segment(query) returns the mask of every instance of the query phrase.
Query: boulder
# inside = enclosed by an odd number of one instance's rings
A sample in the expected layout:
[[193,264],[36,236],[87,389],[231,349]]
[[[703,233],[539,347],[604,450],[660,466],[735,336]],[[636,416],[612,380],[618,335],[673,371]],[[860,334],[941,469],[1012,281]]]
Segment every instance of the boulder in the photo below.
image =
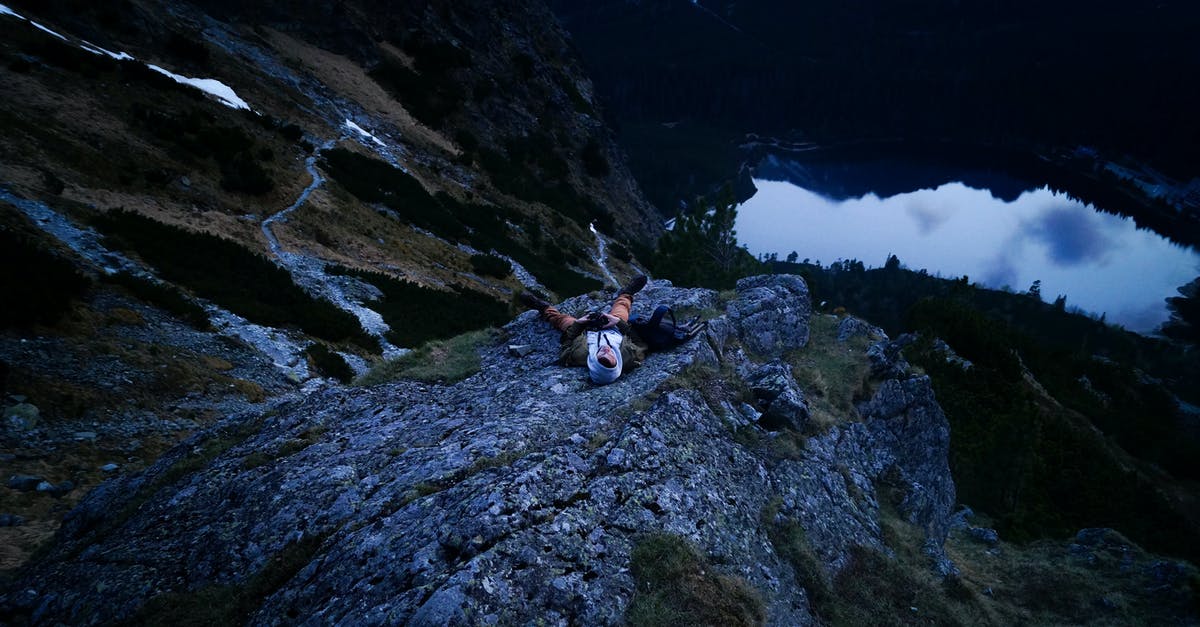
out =
[[879,327],[870,324],[858,318],[851,316],[847,316],[839,322],[837,330],[837,341],[841,342],[845,342],[855,337],[865,337],[873,341],[883,341],[889,339],[886,333]]
[[530,345],[513,345],[509,344],[507,348],[509,355],[513,357],[524,357],[533,352],[533,347]]
[[973,539],[989,546],[996,546],[999,542],[999,537],[997,532],[993,529],[981,527],[970,527],[967,532]]
[[867,356],[870,363],[872,377],[887,379],[907,377],[910,367],[909,363],[904,359],[901,353],[903,348],[915,342],[917,337],[911,334],[903,334],[894,341],[885,339],[871,345],[867,351]]
[[6,484],[9,488],[24,492],[34,491],[44,480],[40,477],[30,475],[18,474],[10,477]]
[[737,283],[737,297],[726,306],[730,317],[736,323],[738,336],[748,350],[763,356],[777,356],[784,352],[804,347],[809,340],[809,321],[811,314],[811,303],[807,285],[801,277],[794,275],[762,275],[740,279]]
[[763,427],[771,430],[790,429],[800,432],[804,430],[810,420],[810,413],[802,392],[794,379],[789,365],[778,359],[762,366],[750,374],[746,381],[750,388],[762,413],[759,422]]

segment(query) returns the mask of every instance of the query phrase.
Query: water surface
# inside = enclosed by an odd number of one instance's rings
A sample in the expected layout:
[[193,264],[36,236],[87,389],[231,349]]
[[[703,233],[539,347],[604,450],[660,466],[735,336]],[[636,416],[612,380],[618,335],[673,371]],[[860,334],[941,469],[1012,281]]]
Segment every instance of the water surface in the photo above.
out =
[[794,250],[800,258],[827,264],[840,259],[859,259],[869,267],[883,266],[889,254],[896,254],[906,267],[948,277],[966,276],[985,287],[1024,291],[1040,279],[1042,297],[1048,301],[1065,294],[1068,308],[1077,307],[1137,332],[1150,333],[1169,317],[1163,300],[1200,274],[1200,254],[1147,230],[1138,230],[1131,219],[1096,211],[1092,206],[1044,188],[1031,189],[1005,201],[986,189],[976,189],[956,182],[882,198],[874,194],[836,200],[787,182],[755,179],[758,192],[740,207],[736,228],[739,239],[754,255],[776,253],[781,260]]

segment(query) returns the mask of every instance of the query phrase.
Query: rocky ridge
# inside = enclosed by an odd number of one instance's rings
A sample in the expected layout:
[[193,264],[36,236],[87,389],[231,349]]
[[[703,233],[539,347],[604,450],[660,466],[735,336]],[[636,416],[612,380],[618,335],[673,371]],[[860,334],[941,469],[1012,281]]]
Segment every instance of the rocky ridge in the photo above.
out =
[[[608,387],[591,386],[580,370],[556,366],[557,336],[528,311],[506,326],[507,343],[533,346],[527,357],[513,358],[502,345],[484,349],[482,371],[455,385],[392,384],[370,388],[328,388],[278,402],[267,412],[234,415],[172,450],[145,472],[105,482],[67,517],[53,552],[8,589],[0,607],[35,624],[117,622],[161,607],[162,599],[179,599],[262,577],[289,555],[298,564],[254,602],[250,622],[397,624],[619,623],[636,587],[628,568],[632,548],[646,533],[665,532],[688,538],[718,563],[720,572],[745,579],[761,595],[771,624],[813,623],[811,601],[792,566],[773,546],[768,527],[774,522],[799,521],[824,569],[837,573],[855,546],[884,547],[878,520],[883,482],[901,492],[901,512],[925,532],[930,553],[938,557],[949,528],[955,490],[947,466],[948,427],[924,376],[882,380],[857,417],[815,436],[791,459],[773,459],[734,438],[740,428],[773,435],[754,423],[769,406],[745,404],[733,395],[717,396],[686,384],[697,368],[721,368],[743,377],[787,351],[804,349],[810,308],[806,285],[796,276],[743,278],[729,303],[713,291],[679,289],[657,280],[638,295],[634,314],[663,302],[712,314],[707,335],[672,352],[651,355],[644,366]],[[564,311],[588,311],[607,303],[589,294],[562,303]]]

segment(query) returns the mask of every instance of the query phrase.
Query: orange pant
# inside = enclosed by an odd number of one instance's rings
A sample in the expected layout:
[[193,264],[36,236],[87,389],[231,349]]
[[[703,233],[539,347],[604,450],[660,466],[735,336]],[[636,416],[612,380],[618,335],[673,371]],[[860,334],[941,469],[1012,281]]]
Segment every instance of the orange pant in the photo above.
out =
[[[553,327],[561,332],[565,332],[576,320],[576,318],[562,313],[551,306],[542,313],[542,317]],[[620,294],[615,300],[609,313],[622,321],[628,322],[630,310],[632,303],[632,296],[628,294]]]

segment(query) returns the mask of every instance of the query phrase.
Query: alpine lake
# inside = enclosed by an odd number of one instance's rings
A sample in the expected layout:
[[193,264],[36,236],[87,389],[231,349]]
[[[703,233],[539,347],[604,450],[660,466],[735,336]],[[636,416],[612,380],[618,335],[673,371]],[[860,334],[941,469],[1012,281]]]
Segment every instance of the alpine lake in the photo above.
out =
[[828,265],[839,260],[857,259],[869,267],[882,267],[890,255],[896,255],[905,267],[945,278],[967,277],[972,282],[988,288],[1025,292],[1039,280],[1041,296],[1049,301],[1065,295],[1067,307],[1100,317],[1138,333],[1151,334],[1169,318],[1165,300],[1200,273],[1200,252],[1137,226],[1132,219],[1095,206],[1041,184],[991,168],[970,168],[924,160],[868,159],[803,161],[768,155],[755,170],[753,182],[758,191],[737,208],[736,237],[756,256],[776,254],[781,261],[795,251],[797,259]]

